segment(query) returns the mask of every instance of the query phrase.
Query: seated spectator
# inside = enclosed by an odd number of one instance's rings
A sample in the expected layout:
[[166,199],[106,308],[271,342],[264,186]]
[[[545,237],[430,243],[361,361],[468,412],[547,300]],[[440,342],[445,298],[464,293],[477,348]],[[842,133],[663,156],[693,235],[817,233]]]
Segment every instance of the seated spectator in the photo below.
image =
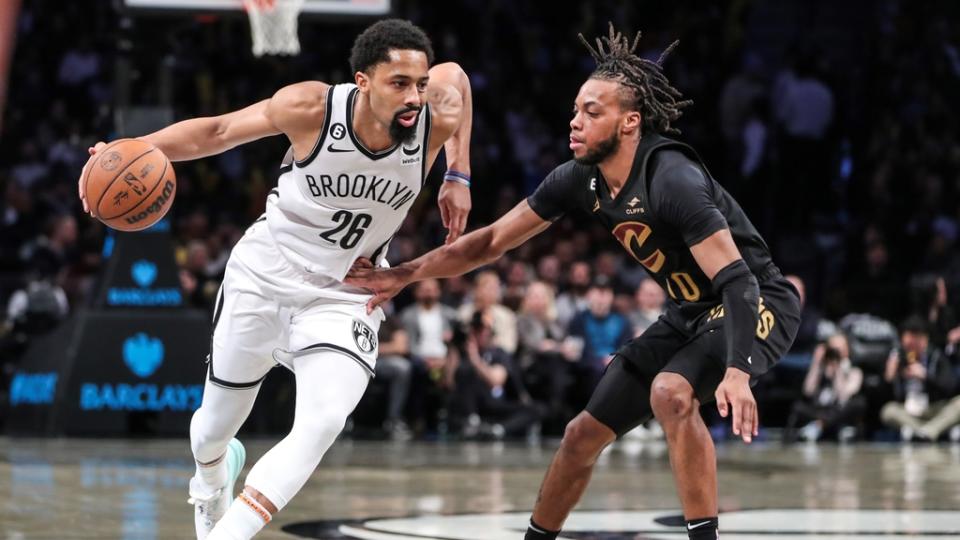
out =
[[494,331],[495,344],[511,355],[516,352],[518,343],[516,320],[516,314],[501,303],[502,293],[500,279],[496,272],[488,270],[479,273],[475,278],[473,296],[473,301],[462,306],[459,312],[460,320],[465,323],[469,323],[477,311],[490,318]]
[[960,428],[955,428],[960,421],[960,398],[955,391],[955,376],[948,358],[940,350],[930,346],[928,326],[921,316],[912,316],[904,322],[901,331],[900,347],[890,353],[885,372],[885,380],[892,385],[895,398],[881,409],[881,418],[885,424],[901,428],[901,436],[904,441],[909,441],[916,437],[927,440],[936,441],[944,431],[951,430],[951,439],[960,439]]
[[784,436],[786,442],[792,442],[796,436],[795,429],[798,424],[805,424],[798,435],[806,441],[817,441],[823,436],[835,436],[843,442],[855,437],[863,419],[867,404],[865,398],[859,394],[863,381],[863,372],[851,363],[848,340],[844,334],[838,333],[816,347],[809,370],[803,384],[803,398],[794,404]]
[[518,318],[518,331],[520,342],[517,357],[528,387],[533,397],[547,405],[547,417],[558,420],[558,424],[564,424],[564,396],[565,388],[568,383],[567,364],[562,354],[562,346],[565,335],[563,329],[557,321],[553,288],[538,280],[529,285],[523,301]]
[[666,297],[662,288],[652,279],[648,278],[643,280],[637,288],[635,296],[636,306],[634,310],[629,313],[629,317],[633,330],[634,336],[639,336],[651,325],[658,319],[663,312]]
[[412,382],[414,389],[411,395],[411,419],[417,432],[421,431],[421,422],[428,422],[432,424],[434,413],[439,413],[438,408],[446,399],[446,393],[453,383],[452,378],[447,367],[448,343],[452,337],[454,327],[459,324],[456,311],[452,308],[439,302],[441,295],[440,283],[432,278],[417,283],[414,289],[415,303],[404,309],[400,315],[400,322],[408,338],[413,371]]
[[387,400],[387,411],[383,427],[388,436],[394,440],[409,440],[412,435],[411,431],[404,420],[403,415],[409,393],[412,370],[411,363],[409,359],[410,348],[408,335],[403,328],[397,325],[393,317],[387,317],[381,325],[378,333],[379,345],[379,353],[375,367],[376,381],[386,380],[388,385]]
[[455,381],[456,391],[452,393],[451,414],[463,429],[462,434],[467,438],[482,436],[496,439],[527,434],[538,422],[541,415],[522,382],[522,378],[513,357],[495,345],[492,321],[481,312],[476,312],[470,322],[466,335],[454,340],[456,346],[451,348],[451,362],[455,367]]
[[591,282],[591,269],[590,264],[584,261],[576,261],[570,267],[566,289],[558,295],[556,304],[558,321],[563,327],[567,327],[576,315],[587,308],[586,294]]
[[579,354],[573,367],[575,378],[574,385],[575,399],[579,401],[590,395],[616,350],[634,336],[630,324],[624,316],[612,311],[614,296],[611,284],[603,279],[598,279],[590,287],[587,293],[588,309],[582,311],[573,319],[568,330],[570,338],[576,340]]

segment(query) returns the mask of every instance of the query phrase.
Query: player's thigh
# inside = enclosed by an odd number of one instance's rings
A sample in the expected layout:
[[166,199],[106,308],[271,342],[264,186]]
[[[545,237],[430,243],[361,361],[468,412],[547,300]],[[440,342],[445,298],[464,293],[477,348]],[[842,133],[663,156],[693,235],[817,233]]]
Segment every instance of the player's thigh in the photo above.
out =
[[650,391],[653,380],[664,365],[686,340],[680,333],[662,321],[658,321],[639,337],[633,340],[619,350],[605,371],[585,408],[592,416],[615,432],[619,437],[651,418],[653,414],[650,403]]
[[245,288],[239,287],[227,276],[218,296],[214,317],[214,323],[209,362],[208,377],[211,383],[229,389],[246,389],[256,387],[276,363],[271,355],[274,349],[284,344],[287,330],[283,321],[283,309],[275,302]]
[[316,351],[332,351],[352,359],[373,375],[379,344],[377,334],[383,318],[382,313],[379,309],[368,315],[364,304],[340,303],[320,303],[303,309],[294,314],[291,321],[288,348],[288,357],[295,358],[311,354]]
[[[799,326],[799,303],[795,295],[787,289],[776,284],[762,286],[758,323],[754,333],[754,340],[748,359],[751,369],[751,384],[755,383],[757,378],[765,373],[789,350]],[[662,371],[680,374],[689,382],[701,403],[713,402],[714,392],[722,380],[727,368],[726,363],[727,331],[721,318],[709,322],[700,333],[675,353]]]

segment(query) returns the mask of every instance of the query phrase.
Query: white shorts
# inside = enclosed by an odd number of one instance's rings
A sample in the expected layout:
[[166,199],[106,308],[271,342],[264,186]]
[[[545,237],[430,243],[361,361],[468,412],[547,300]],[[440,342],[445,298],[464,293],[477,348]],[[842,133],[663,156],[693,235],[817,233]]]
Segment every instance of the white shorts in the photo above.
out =
[[209,363],[209,378],[212,383],[226,388],[241,389],[256,387],[277,363],[293,369],[292,358],[321,350],[338,352],[354,360],[372,375],[378,351],[377,333],[384,316],[379,308],[368,316],[365,304],[370,294],[364,290],[349,286],[328,277],[296,270],[279,252],[265,221],[258,221],[251,226],[232,251],[218,297],[214,314],[213,333]]

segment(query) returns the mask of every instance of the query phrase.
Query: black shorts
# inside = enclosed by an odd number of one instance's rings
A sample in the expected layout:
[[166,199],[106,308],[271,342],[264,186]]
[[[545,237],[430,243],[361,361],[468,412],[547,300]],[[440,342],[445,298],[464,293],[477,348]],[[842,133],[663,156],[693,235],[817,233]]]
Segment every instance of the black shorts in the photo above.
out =
[[[595,389],[586,407],[589,413],[620,436],[651,418],[650,389],[655,376],[661,372],[678,373],[689,382],[701,404],[711,402],[715,391],[726,371],[726,344],[722,310],[717,306],[693,320],[685,320],[675,311],[669,311],[643,333],[620,348]],[[753,380],[765,373],[790,349],[799,326],[801,309],[797,292],[782,276],[760,283],[761,307],[756,337],[750,357]]]

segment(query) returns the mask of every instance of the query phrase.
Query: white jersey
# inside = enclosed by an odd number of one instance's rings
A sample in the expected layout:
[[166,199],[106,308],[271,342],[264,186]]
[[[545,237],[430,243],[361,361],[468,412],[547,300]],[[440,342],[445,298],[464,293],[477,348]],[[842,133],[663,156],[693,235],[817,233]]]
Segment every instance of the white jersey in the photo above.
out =
[[352,125],[354,105],[359,93],[355,84],[341,84],[329,87],[326,104],[326,116],[318,139],[310,155],[299,161],[293,161],[291,152],[281,169],[277,190],[268,197],[266,218],[269,229],[282,255],[295,266],[309,273],[321,274],[342,281],[357,258],[366,257],[378,265],[383,265],[388,243],[399,228],[419,193],[426,173],[430,120],[429,105],[424,106],[418,118],[415,137],[409,142],[399,143],[376,153],[366,148],[353,131]]

